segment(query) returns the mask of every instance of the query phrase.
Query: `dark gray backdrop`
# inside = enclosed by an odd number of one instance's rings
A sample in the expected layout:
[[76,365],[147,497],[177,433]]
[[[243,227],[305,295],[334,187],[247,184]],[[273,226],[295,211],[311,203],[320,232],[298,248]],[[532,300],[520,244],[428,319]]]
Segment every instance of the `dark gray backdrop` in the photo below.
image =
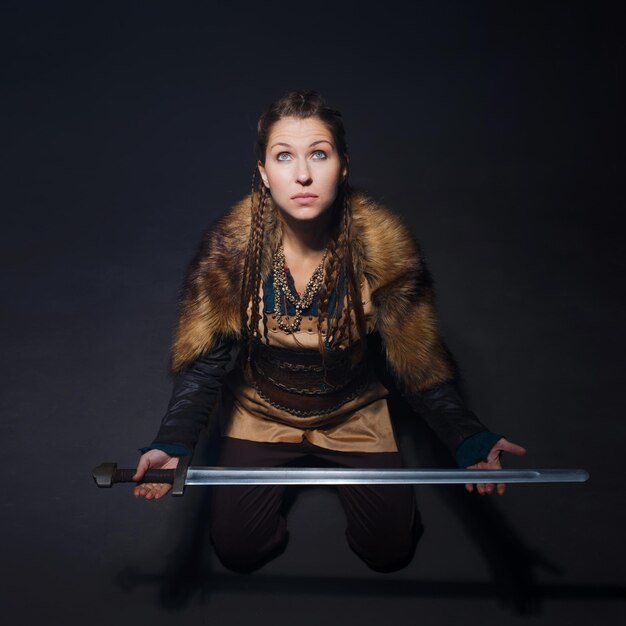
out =
[[[37,3],[2,2],[2,316],[2,439],[4,443],[2,614],[19,623],[112,623],[313,624],[324,623],[476,624],[495,619],[536,624],[617,622],[625,613],[623,450],[623,230],[617,225],[623,208],[623,19],[612,3],[390,2],[373,4],[330,2],[267,4],[180,2]],[[499,501],[464,497],[461,489],[421,488],[418,494],[427,530],[414,562],[405,571],[387,577],[368,571],[344,544],[342,511],[331,489],[311,489],[298,493],[290,515],[291,541],[286,553],[254,576],[230,575],[216,562],[203,532],[204,500],[200,491],[156,504],[135,501],[127,488],[99,491],[91,484],[90,468],[107,459],[131,466],[156,428],[168,399],[167,357],[182,275],[205,226],[250,189],[256,116],[291,87],[315,87],[344,113],[349,134],[352,182],[400,213],[420,240],[436,281],[442,330],[461,367],[468,401],[487,424],[530,449],[527,459],[509,461],[511,467],[586,467],[593,478],[585,485],[518,486]],[[419,422],[399,415],[398,427],[408,460],[417,464],[448,463]]]

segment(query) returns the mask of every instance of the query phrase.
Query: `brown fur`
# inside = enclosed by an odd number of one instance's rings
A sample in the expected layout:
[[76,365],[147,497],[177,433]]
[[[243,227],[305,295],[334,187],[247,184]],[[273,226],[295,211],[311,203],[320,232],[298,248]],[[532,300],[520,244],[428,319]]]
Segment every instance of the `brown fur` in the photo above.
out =
[[[352,202],[352,255],[358,273],[366,278],[371,289],[373,302],[378,308],[378,327],[390,365],[404,389],[409,392],[426,389],[452,378],[452,369],[439,337],[433,303],[433,292],[416,243],[398,217],[382,206],[362,195],[354,194]],[[184,285],[180,314],[171,356],[171,369],[174,374],[211,346],[218,337],[242,338],[240,306],[243,262],[250,229],[250,196],[235,206],[210,228],[191,266]],[[266,277],[270,270],[271,254],[280,239],[280,228],[271,200],[266,219],[262,277]]]

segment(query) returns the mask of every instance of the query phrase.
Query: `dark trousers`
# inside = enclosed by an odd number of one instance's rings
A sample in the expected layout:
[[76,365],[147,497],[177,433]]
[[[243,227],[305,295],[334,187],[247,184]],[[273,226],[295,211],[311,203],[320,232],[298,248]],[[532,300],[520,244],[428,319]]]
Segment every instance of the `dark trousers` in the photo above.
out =
[[[262,485],[213,486],[211,525],[211,536],[216,553],[225,567],[238,572],[249,572],[259,568],[284,550],[288,536],[285,518],[282,509],[286,486]],[[338,485],[336,488],[347,517],[346,534],[349,546],[372,569],[383,572],[395,571],[407,565],[413,556],[417,542],[423,530],[412,487],[408,485]],[[302,466],[327,466],[361,468],[402,468],[401,453],[352,453],[332,451],[314,445],[306,441],[297,444],[283,443],[260,443],[223,437],[221,443],[220,465],[226,467],[274,467],[296,464]]]

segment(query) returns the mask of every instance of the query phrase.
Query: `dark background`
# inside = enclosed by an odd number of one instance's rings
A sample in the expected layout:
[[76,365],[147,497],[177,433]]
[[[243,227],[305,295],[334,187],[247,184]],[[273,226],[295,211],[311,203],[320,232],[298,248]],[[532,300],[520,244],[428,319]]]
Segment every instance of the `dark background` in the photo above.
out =
[[[545,2],[290,3],[128,2],[41,3],[2,2],[0,41],[2,48],[2,423],[3,458],[1,614],[16,623],[285,624],[477,624],[495,620],[508,624],[616,624],[626,615],[624,527],[623,299],[624,125],[623,121],[624,23],[617,3]],[[202,489],[156,504],[133,500],[127,487],[99,492],[90,481],[91,467],[107,459],[131,466],[154,432],[170,395],[166,363],[182,276],[205,226],[250,189],[256,116],[272,101],[293,87],[317,88],[345,116],[351,151],[351,181],[402,215],[420,241],[437,284],[442,331],[461,367],[469,403],[488,425],[529,448],[528,458],[508,460],[509,467],[585,467],[592,477],[585,485],[514,486],[504,499],[465,498],[461,488],[424,487],[417,490],[427,530],[411,566],[387,577],[370,571],[349,551],[343,536],[343,515],[332,489],[313,488],[299,492],[290,515],[291,541],[285,554],[252,577],[225,572],[207,546]],[[399,418],[402,445],[411,464],[448,464],[419,422]]]

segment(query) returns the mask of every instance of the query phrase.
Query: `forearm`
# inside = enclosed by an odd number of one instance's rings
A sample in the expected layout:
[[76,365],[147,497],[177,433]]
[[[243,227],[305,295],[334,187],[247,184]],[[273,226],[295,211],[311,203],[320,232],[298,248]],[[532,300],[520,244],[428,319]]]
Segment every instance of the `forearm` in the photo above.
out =
[[459,466],[466,467],[484,458],[495,443],[502,436],[491,432],[483,425],[475,414],[467,408],[462,398],[452,383],[447,382],[425,391],[403,395],[410,406],[420,415],[439,438],[454,455]]
[[151,444],[141,449],[142,453],[150,449],[159,449],[173,456],[187,455],[192,453],[201,433],[207,424],[208,418],[219,398],[223,379],[235,366],[240,349],[239,344],[233,341],[223,340],[218,343],[209,351],[201,355],[181,372],[176,378],[167,411],[162,420],[158,433]]

